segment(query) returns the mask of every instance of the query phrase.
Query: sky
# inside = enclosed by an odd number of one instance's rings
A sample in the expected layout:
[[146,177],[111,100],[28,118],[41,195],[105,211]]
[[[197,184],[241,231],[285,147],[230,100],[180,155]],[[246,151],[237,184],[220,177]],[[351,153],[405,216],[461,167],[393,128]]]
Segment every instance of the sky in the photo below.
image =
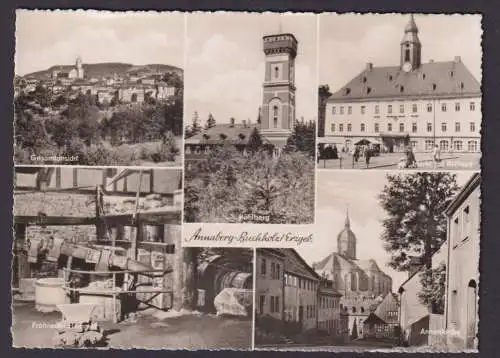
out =
[[[379,206],[378,197],[386,183],[386,172],[380,171],[361,172],[357,171],[326,171],[322,170],[317,172],[317,198],[315,218],[315,232],[314,245],[299,247],[296,251],[310,264],[319,261],[332,252],[337,252],[337,235],[344,228],[346,211],[349,210],[350,226],[357,239],[356,254],[358,259],[364,260],[373,258],[381,269],[393,278],[393,292],[397,292],[398,287],[407,279],[408,275],[404,272],[398,272],[386,265],[391,256],[383,249],[383,241],[379,238],[383,231],[382,221],[385,216],[385,211]],[[458,185],[462,187],[473,174],[473,172],[456,172]]]
[[[404,34],[404,29],[409,19],[409,15],[389,14],[368,14],[364,15],[350,14],[321,14],[319,22],[319,78],[320,84],[329,84],[331,92],[337,91],[365,68],[367,62],[371,62],[375,66],[392,66],[399,65],[400,57],[400,43]],[[427,62],[431,59],[435,61],[451,61],[458,55],[474,76],[481,82],[482,45],[481,15],[415,15],[414,18],[419,30],[419,38],[422,45],[422,62]]]
[[136,65],[153,64],[165,64],[184,68],[184,23],[185,15],[180,13],[136,12],[81,11],[39,11],[17,10],[16,15],[16,39],[15,72],[18,76],[40,70],[44,70],[54,65],[67,65],[74,64],[76,57],[80,56],[84,63],[113,62],[130,63]]
[[296,117],[314,121],[317,113],[317,18],[313,15],[285,14],[214,13],[208,14],[194,13],[187,16],[187,49],[185,79],[185,106],[186,124],[190,124],[196,110],[203,125],[211,112],[217,123],[229,123],[230,117],[234,117],[237,123],[249,119],[255,123],[258,116],[258,109],[262,102],[265,56],[263,52],[262,36],[283,32],[293,33],[298,41],[298,51],[296,59]]

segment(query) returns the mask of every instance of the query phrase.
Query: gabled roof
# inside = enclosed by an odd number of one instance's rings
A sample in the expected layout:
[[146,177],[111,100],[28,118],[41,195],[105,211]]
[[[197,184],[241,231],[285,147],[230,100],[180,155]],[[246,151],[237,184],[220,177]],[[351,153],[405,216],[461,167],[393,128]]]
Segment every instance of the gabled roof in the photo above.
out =
[[320,276],[309,266],[297,252],[293,249],[286,248],[281,250],[285,255],[285,265],[284,270],[292,274],[307,278],[314,280],[320,280]]
[[368,66],[349,82],[329,98],[329,102],[347,101],[356,99],[401,98],[418,96],[423,97],[437,98],[451,96],[481,96],[480,84],[459,58],[454,61],[438,62],[430,62],[422,64],[418,69],[406,73],[399,66],[377,67]]
[[452,216],[455,211],[460,204],[478,187],[481,181],[481,177],[480,173],[474,173],[460,191],[450,203],[445,210],[445,214],[448,216]]
[[398,323],[398,316],[394,315],[390,316],[389,312],[399,312],[399,305],[397,296],[393,293],[388,293],[380,303],[377,307],[374,313],[386,323],[391,324]]

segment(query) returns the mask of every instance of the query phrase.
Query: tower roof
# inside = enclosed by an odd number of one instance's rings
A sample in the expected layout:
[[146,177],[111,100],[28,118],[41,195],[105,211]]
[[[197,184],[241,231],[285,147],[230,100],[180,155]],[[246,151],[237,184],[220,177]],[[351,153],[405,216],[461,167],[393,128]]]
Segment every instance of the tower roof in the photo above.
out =
[[265,55],[273,54],[286,53],[290,53],[294,57],[296,56],[297,52],[298,41],[293,34],[289,33],[283,33],[279,34],[274,34],[263,36],[263,47]]
[[418,28],[414,20],[413,14],[412,16],[411,14],[410,19],[405,28],[404,32],[404,36],[401,42],[404,43],[409,43],[407,42],[413,43],[420,44],[420,41],[418,37]]

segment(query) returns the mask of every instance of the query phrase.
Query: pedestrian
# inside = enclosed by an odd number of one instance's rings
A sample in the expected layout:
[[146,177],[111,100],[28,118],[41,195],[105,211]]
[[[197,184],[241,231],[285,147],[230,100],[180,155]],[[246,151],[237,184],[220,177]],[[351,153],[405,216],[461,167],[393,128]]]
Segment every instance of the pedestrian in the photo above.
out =
[[439,164],[441,162],[440,151],[439,146],[437,145],[434,146],[433,154],[433,158],[434,168],[436,168]]
[[357,164],[359,159],[360,154],[360,150],[358,146],[356,146],[354,150],[353,157],[353,167],[354,169],[354,164]]
[[368,168],[370,163],[371,156],[372,156],[371,150],[368,146],[365,150],[365,154],[366,168]]

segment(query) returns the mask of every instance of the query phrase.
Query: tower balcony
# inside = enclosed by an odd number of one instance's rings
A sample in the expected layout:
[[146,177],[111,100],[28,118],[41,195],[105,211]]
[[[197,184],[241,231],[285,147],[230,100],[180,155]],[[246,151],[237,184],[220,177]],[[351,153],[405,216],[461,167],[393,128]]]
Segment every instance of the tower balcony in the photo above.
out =
[[263,48],[266,55],[282,53],[291,53],[292,57],[296,57],[297,51],[298,42],[293,34],[277,34],[273,35],[263,36]]

